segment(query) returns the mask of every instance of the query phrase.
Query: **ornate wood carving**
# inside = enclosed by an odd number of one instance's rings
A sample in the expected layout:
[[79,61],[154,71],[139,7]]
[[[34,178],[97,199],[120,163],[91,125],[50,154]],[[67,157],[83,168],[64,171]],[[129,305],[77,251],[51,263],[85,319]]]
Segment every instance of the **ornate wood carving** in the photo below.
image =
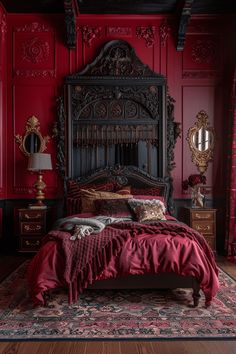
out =
[[18,26],[14,27],[14,30],[17,32],[48,32],[50,30],[49,27],[43,24],[41,24],[37,22],[31,22],[33,23],[22,25],[24,26]]
[[160,23],[159,32],[161,45],[164,46],[166,45],[166,42],[169,36],[170,31],[170,27],[167,22],[166,20],[163,20],[161,24]]
[[82,36],[83,40],[86,45],[90,47],[91,47],[92,43],[95,39],[100,37],[101,35],[101,27],[95,27],[83,26],[82,28],[81,26]]
[[153,85],[149,87],[147,85],[126,87],[128,86],[103,86],[73,86],[71,100],[72,108],[72,116],[73,120],[101,121],[102,120],[133,120],[137,121],[144,120],[158,120],[160,115],[159,99],[158,98],[160,94],[158,87]]
[[107,35],[110,36],[110,35],[112,36],[116,35],[114,36],[131,37],[132,35],[132,29],[129,27],[112,26],[108,26],[107,29]]
[[67,77],[67,81],[75,81],[81,79],[81,76],[91,76],[95,77],[108,76],[108,77],[115,76],[119,76],[124,79],[127,79],[127,77],[137,77],[141,78],[148,77],[160,77],[163,81],[163,76],[159,75],[155,73],[146,65],[142,63],[136,55],[134,50],[127,42],[119,40],[115,40],[107,43],[101,51],[95,61],[91,64],[86,66],[84,70],[79,73],[74,74]]
[[14,72],[14,76],[29,78],[55,78],[56,74],[55,70],[15,70]]
[[210,63],[214,63],[216,59],[216,44],[214,41],[210,40],[203,40],[199,39],[192,45],[191,54],[192,61],[200,64],[205,63],[209,64]]
[[67,34],[67,43],[69,48],[72,49],[76,47],[76,13],[74,5],[73,0],[64,0],[65,19]]
[[146,43],[146,47],[150,48],[151,47],[154,45],[155,41],[154,35],[155,33],[155,26],[151,26],[145,27],[141,26],[143,27],[137,27],[136,30],[136,34],[139,39],[144,39]]
[[57,162],[56,166],[64,181],[65,175],[66,166],[65,153],[65,147],[66,149],[65,142],[66,137],[65,134],[65,114],[63,98],[60,95],[57,100],[57,120],[54,125],[53,130],[53,138],[55,138],[57,147]]
[[98,183],[103,180],[110,180],[115,182],[121,186],[130,185],[143,188],[154,187],[160,189],[160,194],[164,197],[167,202],[168,208],[169,211],[173,211],[173,203],[170,192],[170,181],[169,177],[163,178],[155,177],[142,170],[137,167],[133,166],[125,166],[115,165],[97,169],[88,174],[87,174],[76,179],[78,183],[84,184],[85,183]]
[[178,51],[182,51],[184,48],[185,39],[187,30],[188,23],[190,19],[192,6],[194,0],[185,0],[184,3],[181,14],[180,19],[179,27],[178,32],[177,45],[177,49]]
[[35,64],[44,61],[48,59],[49,55],[49,43],[46,41],[44,41],[37,37],[33,37],[35,38],[31,38],[26,41],[22,43],[22,60],[28,61]]

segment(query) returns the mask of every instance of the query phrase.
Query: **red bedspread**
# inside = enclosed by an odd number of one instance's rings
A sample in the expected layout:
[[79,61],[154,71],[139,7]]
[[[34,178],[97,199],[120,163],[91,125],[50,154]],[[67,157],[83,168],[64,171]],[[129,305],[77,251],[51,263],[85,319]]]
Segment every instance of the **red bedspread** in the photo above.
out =
[[44,291],[57,287],[66,286],[69,292],[69,303],[76,301],[78,296],[88,285],[96,280],[133,274],[173,272],[179,275],[193,276],[197,278],[206,298],[206,302],[208,306],[219,288],[218,275],[218,270],[211,250],[203,237],[197,232],[183,224],[171,221],[162,221],[149,224],[142,224],[135,222],[117,223],[109,225],[99,235],[91,235],[76,241],[70,241],[70,233],[59,231],[52,231],[45,237],[43,245],[30,263],[28,271],[28,277],[30,293],[35,304],[44,304]]

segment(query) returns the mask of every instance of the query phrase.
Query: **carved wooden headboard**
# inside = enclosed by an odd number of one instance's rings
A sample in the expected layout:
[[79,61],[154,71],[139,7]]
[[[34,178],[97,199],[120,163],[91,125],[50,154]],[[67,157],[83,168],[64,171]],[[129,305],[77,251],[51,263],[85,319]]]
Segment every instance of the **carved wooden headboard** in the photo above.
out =
[[58,98],[58,121],[55,129],[57,137],[58,156],[58,167],[64,179],[80,177],[87,174],[91,171],[107,166],[122,165],[133,165],[155,177],[169,177],[171,182],[170,172],[174,165],[173,149],[176,141],[178,124],[174,122],[173,111],[174,101],[167,93],[166,81],[164,77],[154,72],[137,57],[134,50],[129,43],[119,40],[113,40],[105,45],[93,62],[80,72],[66,77],[63,97]]

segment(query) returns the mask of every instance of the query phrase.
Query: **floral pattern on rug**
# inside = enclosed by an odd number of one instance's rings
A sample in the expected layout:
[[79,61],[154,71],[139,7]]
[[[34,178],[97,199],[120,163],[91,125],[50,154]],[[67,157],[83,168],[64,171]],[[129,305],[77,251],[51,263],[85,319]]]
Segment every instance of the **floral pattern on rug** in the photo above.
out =
[[173,291],[163,290],[87,290],[80,297],[78,303],[68,306],[68,299],[66,291],[62,289],[54,290],[48,307],[40,307],[34,308],[27,294],[27,286],[25,278],[27,262],[25,263],[0,284],[0,339],[64,339],[121,339],[131,338],[135,339],[184,338],[212,338],[216,337],[229,338],[236,338],[236,282],[225,273],[220,270],[220,289],[211,306],[205,309],[203,293],[198,308],[191,308],[192,298],[190,289],[177,289]]

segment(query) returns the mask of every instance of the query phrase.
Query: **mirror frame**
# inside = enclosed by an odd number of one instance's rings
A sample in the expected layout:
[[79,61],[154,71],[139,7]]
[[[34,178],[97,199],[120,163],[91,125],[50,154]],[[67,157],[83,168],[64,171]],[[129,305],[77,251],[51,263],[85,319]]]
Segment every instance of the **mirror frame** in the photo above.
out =
[[[202,174],[206,171],[208,166],[208,162],[212,160],[213,158],[214,140],[215,138],[214,134],[214,130],[213,128],[209,126],[209,122],[207,113],[203,110],[202,110],[196,115],[197,121],[193,127],[189,128],[186,140],[188,141],[190,149],[192,153],[192,161],[197,167],[200,173]],[[202,128],[206,129],[210,133],[212,137],[210,141],[209,146],[206,150],[201,151],[197,149],[195,144],[194,143],[194,135]]]
[[26,140],[29,135],[33,133],[37,135],[39,139],[40,143],[40,146],[37,152],[41,153],[45,151],[47,147],[47,144],[51,137],[47,136],[43,137],[40,131],[40,123],[37,117],[33,116],[28,119],[28,120],[26,124],[26,131],[24,135],[22,136],[18,134],[16,135],[15,136],[16,141],[19,145],[19,149],[28,157],[30,156],[31,152],[28,151],[26,147]]

